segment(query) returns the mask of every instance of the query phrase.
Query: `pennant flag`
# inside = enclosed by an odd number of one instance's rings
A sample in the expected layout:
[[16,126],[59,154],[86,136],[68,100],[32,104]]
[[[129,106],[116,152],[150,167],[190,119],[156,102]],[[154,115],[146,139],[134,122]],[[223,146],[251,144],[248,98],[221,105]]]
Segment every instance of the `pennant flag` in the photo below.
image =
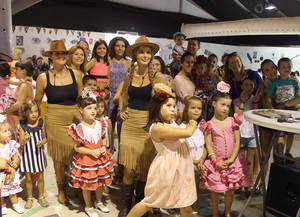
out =
[[43,28],[44,35],[46,32],[46,28]]
[[58,31],[58,29],[54,29],[55,34],[57,35]]
[[66,33],[68,37],[69,31],[70,30],[66,30]]
[[29,28],[30,27],[24,27],[26,34],[28,32]]
[[49,29],[49,34],[53,33],[52,32],[52,29]]
[[40,33],[41,29],[41,27],[36,27],[38,34]]
[[85,30],[83,33],[83,36],[87,35],[86,34]]
[[13,33],[15,30],[15,26],[13,24],[12,29]]
[[88,38],[90,36],[91,32],[86,33],[88,34]]
[[75,31],[73,30],[71,30],[72,35],[74,35]]

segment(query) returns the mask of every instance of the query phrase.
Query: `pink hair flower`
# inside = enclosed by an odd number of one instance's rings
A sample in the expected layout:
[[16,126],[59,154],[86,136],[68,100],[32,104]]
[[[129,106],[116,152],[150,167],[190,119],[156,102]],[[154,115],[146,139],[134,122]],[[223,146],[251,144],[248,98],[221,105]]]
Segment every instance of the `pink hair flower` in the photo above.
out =
[[222,81],[218,83],[217,86],[217,90],[222,93],[229,93],[231,86],[223,81]]

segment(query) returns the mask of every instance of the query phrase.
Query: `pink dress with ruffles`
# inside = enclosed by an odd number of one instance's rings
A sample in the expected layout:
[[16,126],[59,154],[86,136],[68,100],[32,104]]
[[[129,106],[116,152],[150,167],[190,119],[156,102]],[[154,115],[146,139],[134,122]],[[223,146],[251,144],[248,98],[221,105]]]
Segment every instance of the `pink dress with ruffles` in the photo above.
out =
[[[157,152],[156,156],[152,162],[148,173],[147,182],[145,188],[145,197],[142,201],[142,203],[150,207],[161,208],[178,208],[190,206],[196,201],[197,197],[193,164],[193,161],[187,144],[185,139],[173,140],[165,140],[161,142],[156,142],[152,140]],[[176,127],[180,127],[174,122],[171,126]],[[150,137],[151,133],[152,125],[150,129]]]
[[[84,190],[95,190],[104,184],[108,186],[111,184],[114,174],[114,168],[115,162],[112,158],[111,153],[106,148],[106,155],[100,155],[97,159],[91,155],[79,153],[75,154],[73,162],[73,168],[71,172],[72,181],[75,188],[80,188]],[[70,125],[68,130],[68,134],[76,141],[80,142],[86,148],[95,150],[102,148],[103,144],[102,140],[105,136],[105,126],[104,122],[96,121],[94,128],[93,128],[80,124],[76,125],[74,124]]]
[[[226,169],[221,170],[212,163],[210,159],[206,160],[204,164],[205,170],[203,176],[204,186],[209,190],[215,192],[225,192],[229,190],[234,190],[238,189],[242,187],[249,187],[252,183],[247,166],[247,162],[245,158],[244,153],[239,153],[234,162]],[[212,135],[212,147],[218,162],[219,161],[221,162],[231,157],[234,147],[235,142],[234,129],[239,127],[241,124],[243,119],[242,115],[234,114],[234,117],[229,117],[229,119],[226,126],[223,130],[218,127],[211,121],[206,122],[202,120],[200,124],[202,132],[203,131]]]

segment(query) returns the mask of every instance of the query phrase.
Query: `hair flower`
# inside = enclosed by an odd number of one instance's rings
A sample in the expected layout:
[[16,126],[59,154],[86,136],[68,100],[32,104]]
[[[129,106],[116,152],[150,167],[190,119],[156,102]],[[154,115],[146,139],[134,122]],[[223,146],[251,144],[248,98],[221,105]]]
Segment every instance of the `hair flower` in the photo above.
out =
[[229,93],[231,86],[223,81],[222,81],[218,83],[217,86],[217,90],[222,93]]
[[169,95],[163,92],[157,92],[157,96],[158,96],[160,101],[164,101],[168,96]]
[[206,63],[207,59],[207,57],[203,55],[199,55],[196,60],[198,64],[199,63]]

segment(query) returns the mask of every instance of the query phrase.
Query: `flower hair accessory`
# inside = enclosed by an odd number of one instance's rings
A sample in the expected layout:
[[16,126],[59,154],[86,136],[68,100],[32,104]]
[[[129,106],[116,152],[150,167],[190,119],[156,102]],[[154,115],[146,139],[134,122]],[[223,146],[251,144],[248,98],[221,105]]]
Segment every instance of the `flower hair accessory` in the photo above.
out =
[[86,98],[91,98],[95,100],[97,100],[95,95],[93,93],[89,88],[84,88],[81,95],[83,99]]
[[218,83],[217,86],[217,91],[221,92],[222,93],[229,93],[231,86],[223,81],[222,81]]
[[196,63],[206,63],[207,59],[208,58],[203,55],[200,55],[198,56],[196,61],[198,62]]
[[168,96],[169,95],[163,92],[157,92],[156,94],[158,97],[160,101],[164,101]]

